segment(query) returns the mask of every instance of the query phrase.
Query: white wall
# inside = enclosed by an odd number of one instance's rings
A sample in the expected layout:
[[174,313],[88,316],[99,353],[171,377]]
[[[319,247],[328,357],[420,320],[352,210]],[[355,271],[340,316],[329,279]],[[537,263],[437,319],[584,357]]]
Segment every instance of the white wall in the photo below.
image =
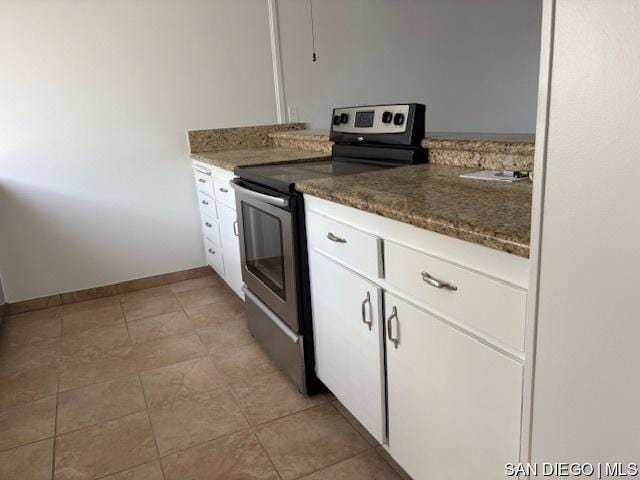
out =
[[317,128],[328,128],[332,107],[355,104],[418,101],[427,104],[427,130],[444,131],[530,133],[535,131],[540,32],[541,0],[317,0],[313,2],[318,60],[315,64],[311,59],[311,31],[308,0],[278,0],[286,104],[298,105],[299,117]]
[[[594,462],[639,462],[640,442],[640,385],[637,380],[640,354],[640,305],[637,299],[637,288],[640,283],[640,215],[640,191],[637,184],[640,177],[640,97],[638,91],[640,76],[637,47],[640,43],[640,4],[635,0],[590,0],[557,0],[551,71],[543,213],[541,231],[539,274],[537,347],[535,361],[532,438],[532,457],[533,461]],[[536,164],[537,173],[542,172],[542,164]]]
[[8,302],[204,265],[195,198],[185,130],[275,122],[275,109],[266,2],[262,0],[113,0],[109,1],[73,0],[50,2],[30,0],[7,0],[0,2],[0,192],[2,218],[0,266]]

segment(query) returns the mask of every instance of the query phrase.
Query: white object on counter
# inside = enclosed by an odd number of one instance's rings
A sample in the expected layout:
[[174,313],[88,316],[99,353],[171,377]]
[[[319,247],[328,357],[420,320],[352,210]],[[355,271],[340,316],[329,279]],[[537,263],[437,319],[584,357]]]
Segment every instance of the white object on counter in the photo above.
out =
[[465,178],[481,180],[497,181],[506,182],[515,182],[529,179],[529,176],[518,177],[514,176],[513,172],[509,171],[499,170],[482,170],[480,171],[472,172],[460,175],[461,178]]

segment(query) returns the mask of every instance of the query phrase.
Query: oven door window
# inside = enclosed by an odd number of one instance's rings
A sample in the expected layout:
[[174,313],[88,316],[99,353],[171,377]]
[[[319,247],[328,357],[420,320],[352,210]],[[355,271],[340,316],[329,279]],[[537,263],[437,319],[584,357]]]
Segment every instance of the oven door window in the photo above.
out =
[[246,268],[255,276],[263,282],[266,286],[283,300],[286,300],[285,277],[282,232],[282,225],[280,219],[249,204],[242,202],[242,214],[245,250],[245,260]]

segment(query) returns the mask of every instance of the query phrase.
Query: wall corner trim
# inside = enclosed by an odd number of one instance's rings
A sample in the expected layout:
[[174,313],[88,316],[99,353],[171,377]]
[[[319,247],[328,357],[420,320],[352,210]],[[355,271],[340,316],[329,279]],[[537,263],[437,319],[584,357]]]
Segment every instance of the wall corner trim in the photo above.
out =
[[275,100],[277,123],[287,123],[286,110],[286,104],[283,77],[283,73],[280,46],[280,33],[278,13],[278,0],[268,0],[269,27],[270,33],[270,38],[274,84]]

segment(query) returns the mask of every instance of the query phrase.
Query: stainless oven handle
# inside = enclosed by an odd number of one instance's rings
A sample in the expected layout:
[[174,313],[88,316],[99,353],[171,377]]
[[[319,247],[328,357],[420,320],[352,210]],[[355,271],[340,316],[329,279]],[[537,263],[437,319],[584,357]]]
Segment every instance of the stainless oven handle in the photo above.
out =
[[274,197],[247,189],[240,186],[232,182],[230,184],[232,188],[238,192],[247,196],[264,202],[278,207],[288,207],[288,199],[278,197]]

